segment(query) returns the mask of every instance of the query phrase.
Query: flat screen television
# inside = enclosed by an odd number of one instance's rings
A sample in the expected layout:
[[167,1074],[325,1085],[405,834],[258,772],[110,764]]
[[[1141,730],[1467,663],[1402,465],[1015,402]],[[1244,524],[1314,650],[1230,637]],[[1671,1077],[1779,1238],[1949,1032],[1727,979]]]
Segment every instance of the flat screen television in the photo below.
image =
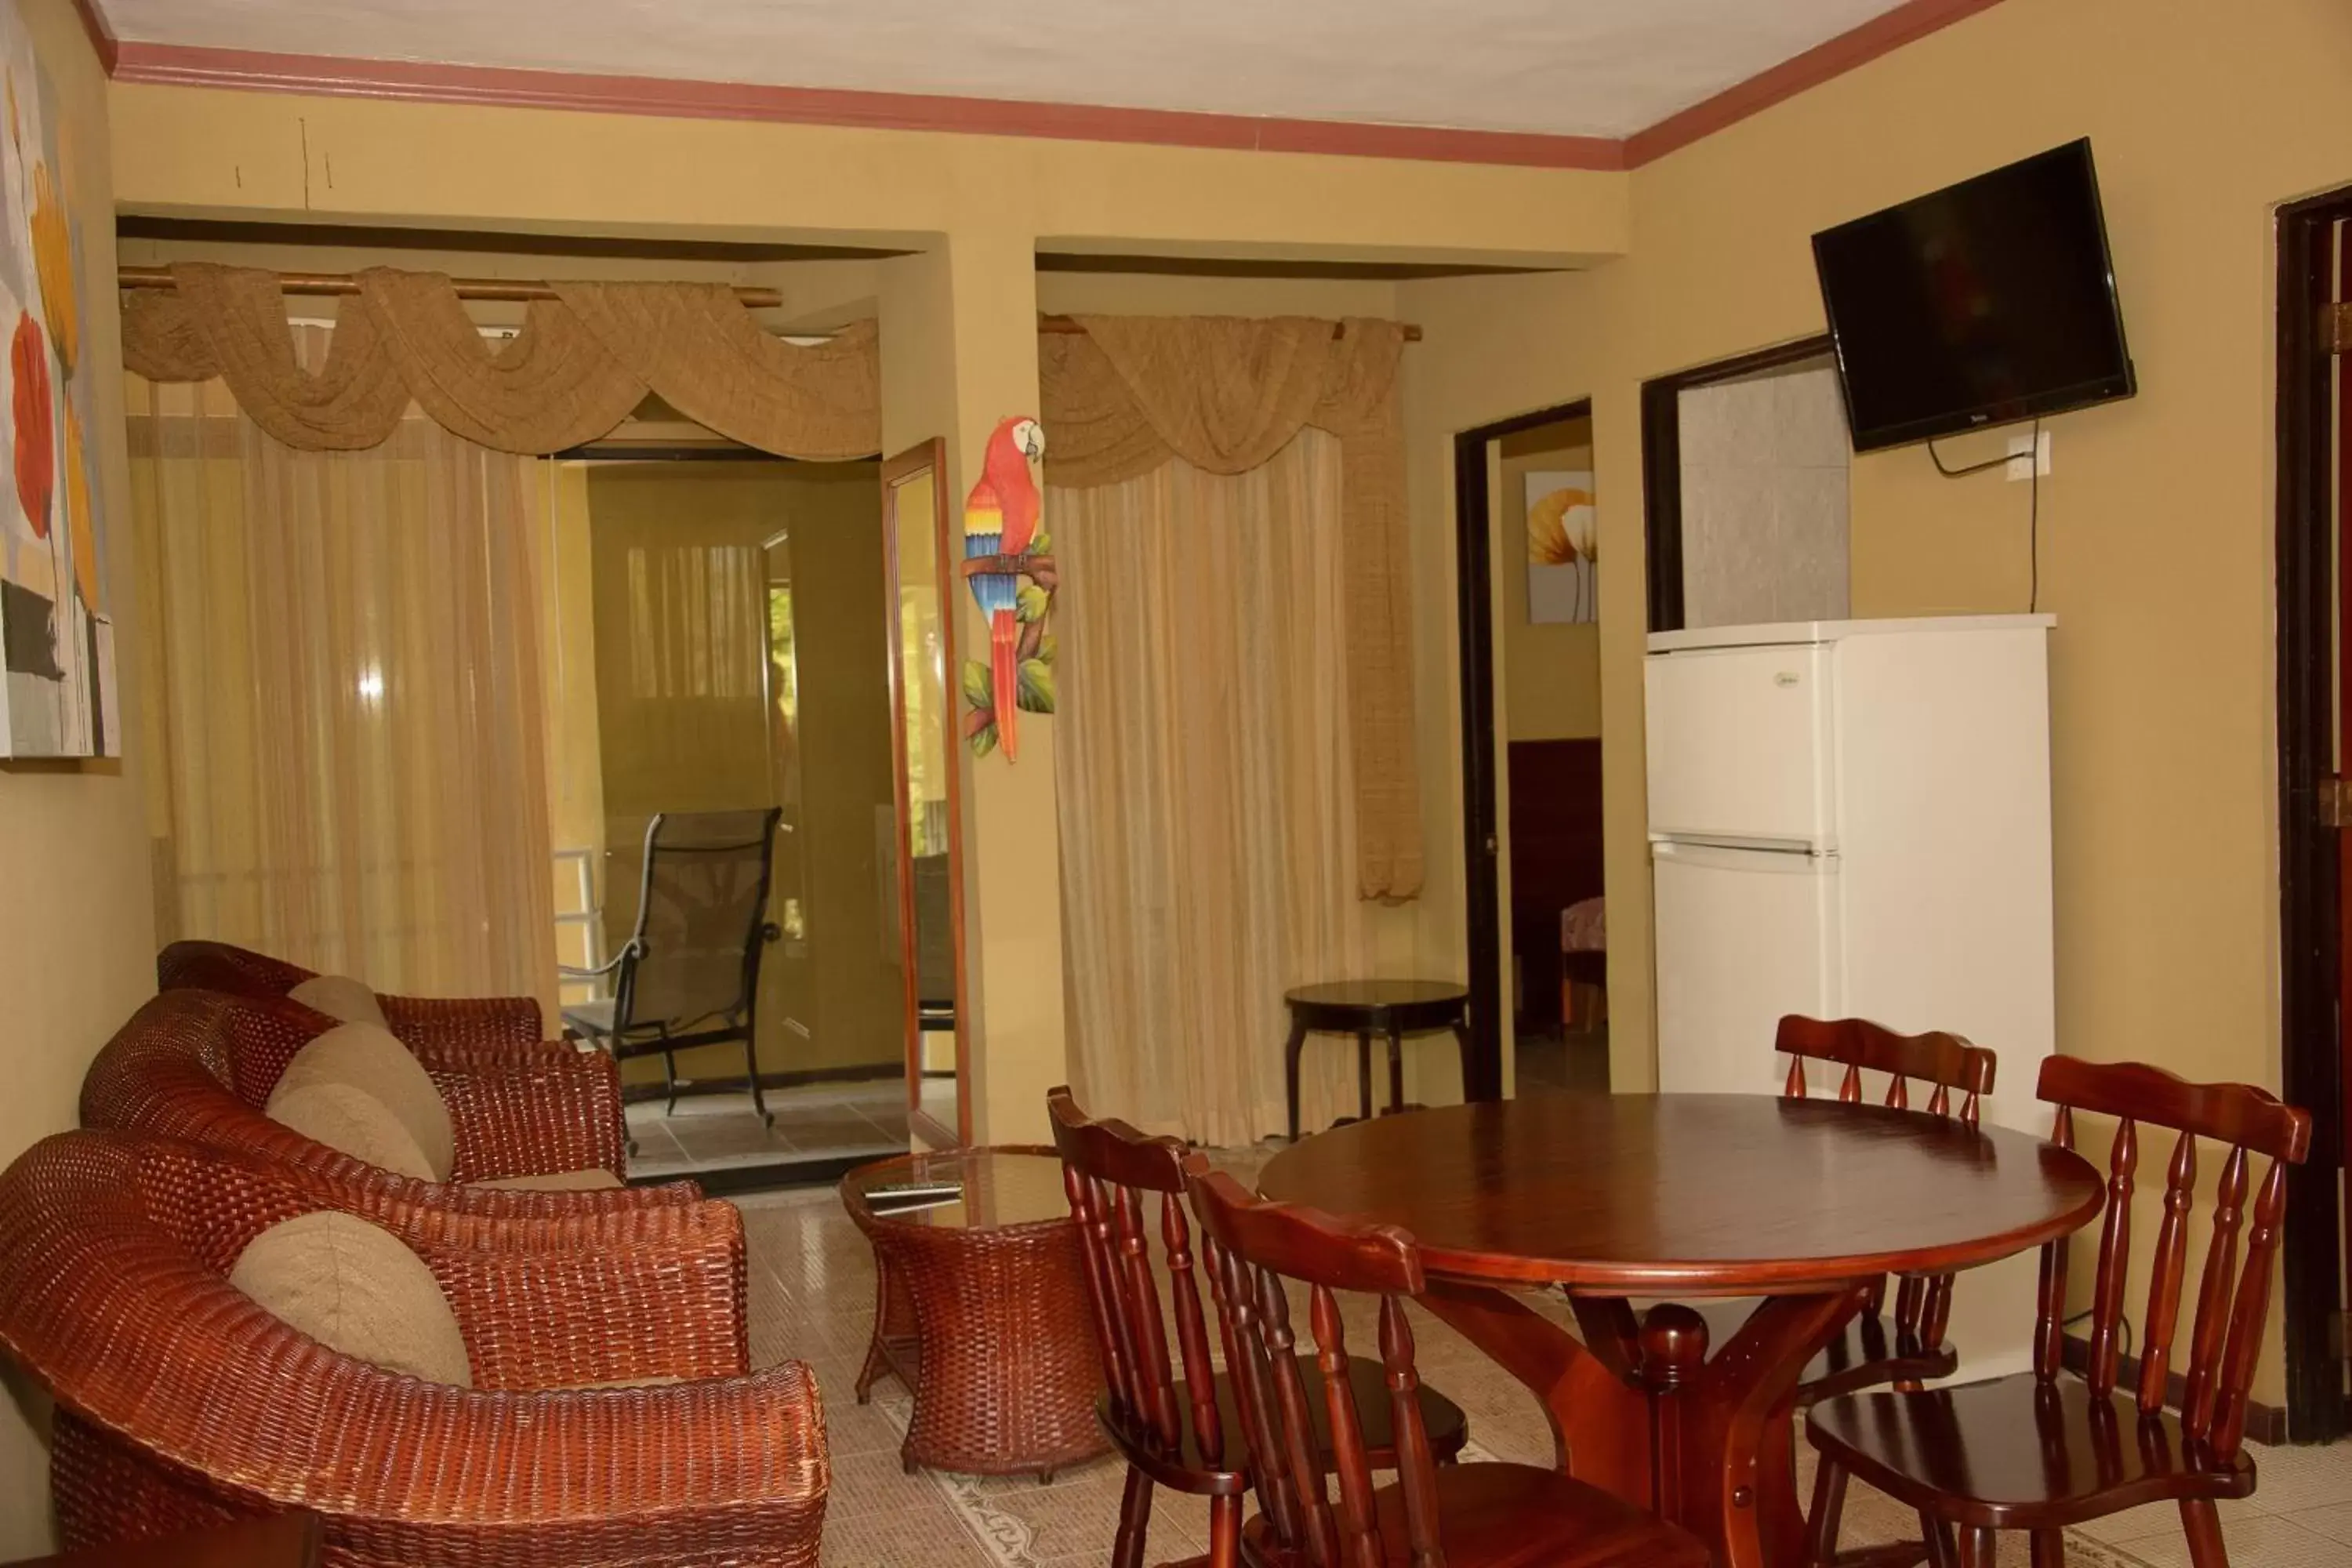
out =
[[1856,451],[1867,451],[2060,412],[2133,395],[2136,384],[2120,312],[2089,142],[2084,138],[1812,236],[1813,250]]

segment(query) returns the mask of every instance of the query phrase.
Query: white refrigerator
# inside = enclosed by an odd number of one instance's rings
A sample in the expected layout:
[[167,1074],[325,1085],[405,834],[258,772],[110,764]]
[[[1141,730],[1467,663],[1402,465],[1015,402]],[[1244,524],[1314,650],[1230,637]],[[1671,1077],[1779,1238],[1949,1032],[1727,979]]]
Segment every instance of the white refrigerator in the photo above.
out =
[[2053,1033],[2047,642],[2053,616],[2008,616],[1790,624],[1653,634],[1646,662],[1647,803],[1653,860],[1660,1086],[1665,1092],[1778,1092],[1786,1072],[1769,1045],[1782,1014],[1866,1017],[1899,1031],[1949,1030],[1997,1052],[2000,1070],[1987,1118],[2025,1131],[2048,1131],[2032,1091]]

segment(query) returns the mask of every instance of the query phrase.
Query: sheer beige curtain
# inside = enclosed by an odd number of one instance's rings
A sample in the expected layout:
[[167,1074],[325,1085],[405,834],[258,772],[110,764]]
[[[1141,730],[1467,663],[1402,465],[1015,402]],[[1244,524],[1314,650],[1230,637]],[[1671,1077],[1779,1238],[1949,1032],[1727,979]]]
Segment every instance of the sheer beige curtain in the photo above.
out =
[[[404,993],[532,995],[551,1005],[555,980],[539,594],[529,505],[534,464],[473,445],[412,414],[383,446],[358,452],[296,452],[262,433],[218,381],[163,385],[130,377],[128,402],[142,603],[151,795],[162,934],[226,939]],[[303,363],[322,363],[330,332],[302,326],[295,333]]]
[[[1370,973],[1369,907],[1359,900],[1346,675],[1348,635],[1339,439],[1308,427],[1263,466],[1237,477],[1213,476],[1179,459],[1121,484],[1046,490],[1046,515],[1063,572],[1055,610],[1062,687],[1055,742],[1073,1082],[1091,1111],[1215,1146],[1244,1144],[1284,1128],[1282,992],[1307,981]],[[1307,1122],[1320,1125],[1353,1108],[1353,1044],[1328,1039],[1309,1044],[1303,1089]]]

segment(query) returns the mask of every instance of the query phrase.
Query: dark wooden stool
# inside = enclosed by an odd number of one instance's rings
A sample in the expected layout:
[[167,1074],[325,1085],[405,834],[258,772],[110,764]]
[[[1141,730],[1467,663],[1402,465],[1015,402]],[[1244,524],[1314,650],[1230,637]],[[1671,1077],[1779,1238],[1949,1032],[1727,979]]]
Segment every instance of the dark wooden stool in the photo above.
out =
[[1360,1117],[1371,1118],[1370,1042],[1374,1034],[1385,1035],[1388,1049],[1390,1112],[1402,1109],[1402,1041],[1405,1035],[1451,1030],[1456,1037],[1465,1092],[1473,1082],[1472,1042],[1467,1025],[1468,990],[1455,983],[1419,980],[1364,980],[1325,983],[1298,987],[1285,994],[1292,1025],[1285,1050],[1289,1136],[1294,1142],[1300,1136],[1299,1061],[1305,1039],[1309,1033],[1352,1035],[1357,1039]]

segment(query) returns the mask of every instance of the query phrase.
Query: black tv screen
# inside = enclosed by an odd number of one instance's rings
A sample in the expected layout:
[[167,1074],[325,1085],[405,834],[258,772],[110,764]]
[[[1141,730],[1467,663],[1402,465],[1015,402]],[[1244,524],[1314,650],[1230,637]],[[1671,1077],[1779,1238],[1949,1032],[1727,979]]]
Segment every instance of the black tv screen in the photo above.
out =
[[1817,234],[1812,247],[1857,452],[2042,416],[2128,395],[2135,391],[2088,140],[2081,140]]

